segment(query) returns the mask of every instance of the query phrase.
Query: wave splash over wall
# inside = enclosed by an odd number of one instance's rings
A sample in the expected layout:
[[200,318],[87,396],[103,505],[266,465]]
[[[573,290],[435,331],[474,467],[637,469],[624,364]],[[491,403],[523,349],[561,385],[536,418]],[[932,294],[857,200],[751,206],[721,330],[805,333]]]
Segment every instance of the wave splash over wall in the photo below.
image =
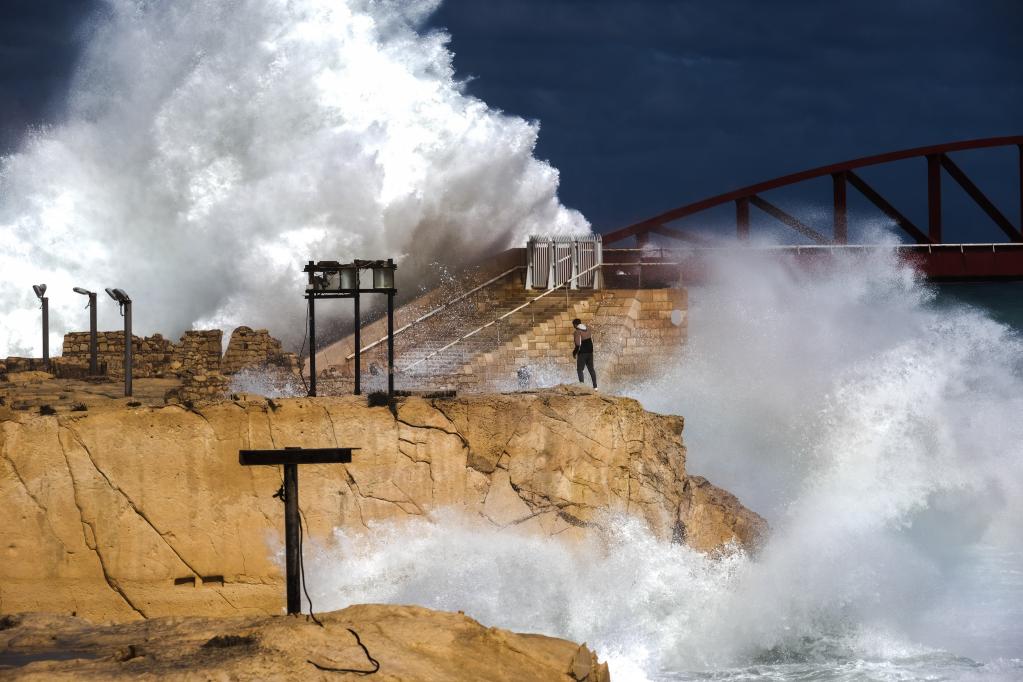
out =
[[[136,300],[136,329],[176,334],[191,327],[265,326],[295,345],[302,337],[301,263],[310,259],[398,257],[405,289],[420,281],[431,262],[461,262],[508,247],[532,232],[568,232],[588,229],[585,219],[557,201],[558,171],[532,156],[539,125],[496,111],[466,93],[454,73],[446,34],[422,28],[440,0],[235,0],[177,0],[173,2],[107,0],[77,68],[64,124],[31,134],[19,152],[0,160],[0,355],[40,353],[38,310],[30,285],[46,281],[51,291],[52,348],[65,330],[83,328],[88,321],[71,287],[122,287]],[[100,308],[103,327],[119,328],[116,308],[107,300]]]
[[318,548],[310,577],[316,608],[333,608],[360,601],[412,603],[465,612],[487,624],[584,640],[610,662],[615,680],[720,679],[1015,679],[1023,672],[1023,496],[1023,342],[1017,333],[971,308],[940,305],[910,269],[885,256],[849,258],[816,273],[775,261],[734,259],[717,265],[715,282],[691,292],[690,342],[675,368],[635,393],[648,409],[684,414],[690,473],[705,475],[769,518],[773,534],[758,556],[735,554],[718,560],[654,539],[635,522],[622,520],[610,536],[579,547],[498,530],[450,512],[414,525],[377,527],[368,536],[339,536],[333,547]]

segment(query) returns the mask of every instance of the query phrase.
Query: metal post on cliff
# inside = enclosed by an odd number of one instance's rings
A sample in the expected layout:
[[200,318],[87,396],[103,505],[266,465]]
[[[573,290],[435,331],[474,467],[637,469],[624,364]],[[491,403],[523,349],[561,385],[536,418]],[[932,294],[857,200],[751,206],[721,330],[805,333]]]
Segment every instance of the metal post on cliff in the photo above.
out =
[[300,578],[301,569],[300,560],[300,521],[298,502],[298,465],[293,462],[283,463],[283,499],[285,508],[286,586],[287,614],[301,613]]
[[302,464],[351,463],[353,451],[359,448],[313,448],[287,447],[282,450],[239,450],[239,463],[244,466],[283,465],[284,473],[284,483],[274,497],[281,497],[285,505],[286,599],[288,615],[301,614],[302,564],[302,535],[299,503],[298,466]]

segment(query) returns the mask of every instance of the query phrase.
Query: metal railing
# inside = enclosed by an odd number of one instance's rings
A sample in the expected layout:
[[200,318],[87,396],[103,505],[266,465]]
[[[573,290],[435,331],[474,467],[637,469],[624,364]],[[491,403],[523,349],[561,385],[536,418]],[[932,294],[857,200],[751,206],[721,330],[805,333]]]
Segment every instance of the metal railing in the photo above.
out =
[[602,243],[600,234],[586,237],[563,235],[532,235],[526,245],[527,267],[525,289],[541,288],[556,289],[566,282],[571,282],[571,289],[584,288],[600,289],[599,271],[591,277],[583,277],[581,271],[591,272],[595,270],[592,266],[602,262]]
[[[520,265],[512,268],[447,302],[398,329],[394,331],[393,336],[397,336],[405,331],[439,313],[453,305],[463,300],[469,296],[483,289],[517,271],[525,268],[526,266]],[[388,336],[383,336],[377,340],[361,348],[360,352],[363,353],[387,341]],[[355,356],[354,352],[345,357],[346,361],[352,360]]]
[[603,267],[603,263],[597,263],[570,278],[556,287],[548,290],[498,317],[424,357],[404,367],[401,371],[405,372],[447,350],[518,312],[539,300],[553,293],[562,287],[568,288],[573,281],[599,268]]

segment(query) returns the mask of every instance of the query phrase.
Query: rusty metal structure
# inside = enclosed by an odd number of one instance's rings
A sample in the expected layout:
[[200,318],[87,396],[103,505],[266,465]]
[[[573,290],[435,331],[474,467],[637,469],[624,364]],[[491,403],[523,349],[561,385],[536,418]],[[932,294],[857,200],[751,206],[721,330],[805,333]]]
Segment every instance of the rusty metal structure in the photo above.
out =
[[[869,245],[848,246],[848,199],[850,186],[895,223],[914,243],[901,247],[932,279],[954,279],[1023,278],[1023,136],[1005,136],[927,146],[870,156],[790,174],[678,207],[603,235],[605,257],[642,263],[642,255],[626,253],[637,250],[613,246],[633,237],[639,250],[644,249],[654,235],[685,243],[695,249],[710,246],[705,238],[696,233],[671,226],[673,222],[730,203],[735,204],[736,232],[739,242],[748,242],[750,236],[751,208],[756,208],[824,249],[818,250],[805,246],[789,248],[804,253],[832,253],[843,248],[865,248]],[[1016,225],[1003,213],[952,158],[954,152],[1015,146],[1018,153],[1019,213]],[[925,228],[918,226],[857,172],[863,168],[916,158],[926,161],[927,221]],[[977,244],[948,244],[943,241],[942,184],[944,174],[948,175],[1005,235],[1005,242]],[[830,229],[809,225],[762,196],[769,191],[828,176],[832,179],[832,223]]]

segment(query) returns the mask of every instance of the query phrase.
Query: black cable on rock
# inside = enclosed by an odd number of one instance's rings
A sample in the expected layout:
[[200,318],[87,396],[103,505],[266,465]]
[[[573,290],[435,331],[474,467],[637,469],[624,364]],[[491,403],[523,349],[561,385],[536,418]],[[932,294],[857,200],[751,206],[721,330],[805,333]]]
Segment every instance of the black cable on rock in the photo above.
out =
[[300,580],[302,588],[309,606],[309,617],[318,625],[322,628],[323,624],[316,617],[314,613],[312,601],[307,589],[306,580],[304,570],[304,557],[303,548],[304,534],[303,529],[304,515],[299,508],[300,519],[299,528],[299,535],[298,554],[300,574]]
[[[320,670],[328,672],[349,673],[361,675],[369,675],[378,672],[381,664],[372,656],[356,631],[351,628],[346,628],[355,638],[358,645],[363,651],[366,657],[373,666],[372,669],[339,668],[330,666],[325,666],[310,659],[306,661]],[[313,604],[307,589],[304,568],[304,556],[303,547],[304,537],[303,524],[305,520],[301,509],[299,509],[300,518],[299,529],[299,542],[298,551],[301,585],[309,606],[309,618],[322,628],[326,627],[317,619],[314,613]],[[283,480],[281,486],[273,496],[284,502],[286,497]]]
[[307,662],[311,664],[319,670],[330,672],[351,673],[362,675],[369,675],[378,672],[380,668],[380,664],[369,652],[367,648],[362,642],[357,632],[351,628],[346,628],[355,638],[357,643],[364,653],[367,658],[374,667],[369,670],[364,670],[349,668],[338,668],[329,666],[325,666],[314,661],[307,659]]

